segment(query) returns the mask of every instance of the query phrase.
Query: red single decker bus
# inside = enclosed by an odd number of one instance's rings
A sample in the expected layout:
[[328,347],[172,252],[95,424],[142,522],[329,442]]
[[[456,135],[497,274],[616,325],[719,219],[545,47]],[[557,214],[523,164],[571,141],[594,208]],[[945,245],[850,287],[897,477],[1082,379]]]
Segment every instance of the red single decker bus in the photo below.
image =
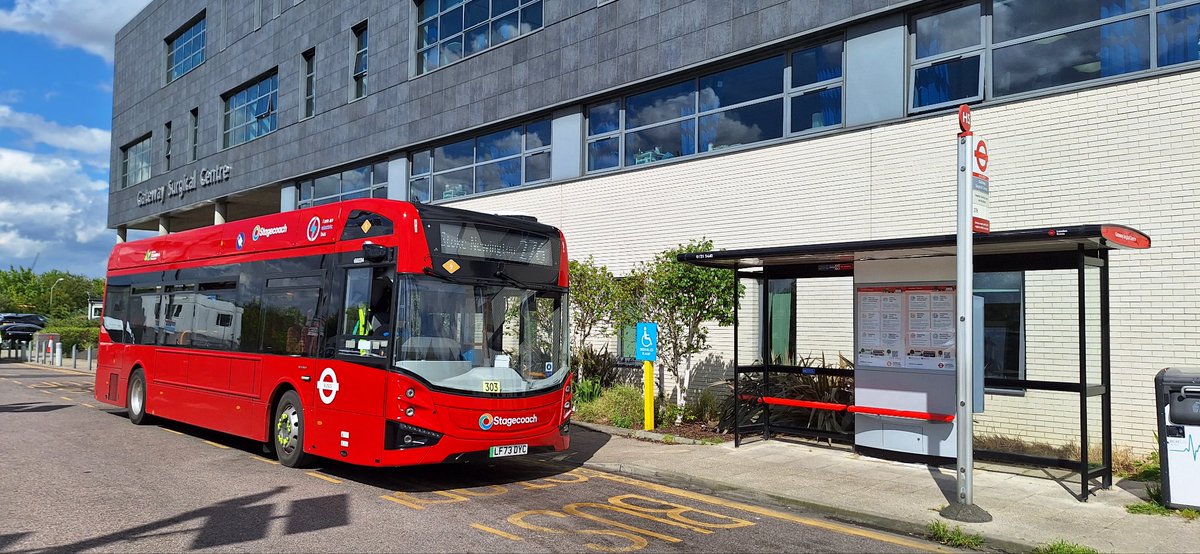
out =
[[299,466],[310,454],[363,465],[388,466],[437,463],[473,457],[522,455],[538,449],[566,450],[572,402],[567,342],[568,278],[566,245],[558,229],[525,218],[490,215],[449,208],[382,200],[354,200],[118,244],[109,261],[95,390],[96,400],[127,408],[131,422],[144,425],[152,416],[174,420],[267,443],[285,466]]

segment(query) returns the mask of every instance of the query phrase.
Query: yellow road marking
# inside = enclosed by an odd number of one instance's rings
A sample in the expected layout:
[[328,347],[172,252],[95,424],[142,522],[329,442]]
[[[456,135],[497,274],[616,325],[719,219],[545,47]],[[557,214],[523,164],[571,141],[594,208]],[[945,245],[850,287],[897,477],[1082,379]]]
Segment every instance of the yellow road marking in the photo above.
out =
[[342,481],[322,474],[314,471],[309,471],[311,472],[307,472],[307,475],[321,479],[328,482],[336,484],[340,484]]
[[276,465],[282,465],[277,461],[271,460],[257,456],[251,456],[251,459],[265,463]]
[[53,393],[49,391],[45,390],[39,390],[39,392],[41,392],[45,394],[52,395]]
[[93,375],[92,373],[75,370],[61,368],[47,367],[42,368],[37,368],[63,373],[75,375],[82,375],[89,376]]
[[496,529],[477,523],[472,523],[470,527],[486,532],[514,541],[523,541],[521,537]]
[[853,535],[917,550],[929,552],[943,552],[947,550],[932,546],[926,543],[872,531],[834,523],[818,519],[803,517],[767,508],[731,501],[694,492],[643,481],[623,476],[605,473],[594,470],[587,470],[588,475],[632,486],[742,511],[809,526],[816,527],[848,535]]
[[72,399],[64,396],[60,396],[60,398],[69,402],[73,400]]
[[159,428],[167,432],[182,436],[184,433],[176,431],[171,429],[161,427]]
[[206,440],[203,441],[206,444],[222,449],[229,449],[229,447],[221,444]]
[[415,509],[424,509],[424,506],[408,502],[399,498],[387,495],[382,495],[381,498],[399,504]]
[[87,403],[82,403],[83,406],[90,408],[95,408],[95,406]]

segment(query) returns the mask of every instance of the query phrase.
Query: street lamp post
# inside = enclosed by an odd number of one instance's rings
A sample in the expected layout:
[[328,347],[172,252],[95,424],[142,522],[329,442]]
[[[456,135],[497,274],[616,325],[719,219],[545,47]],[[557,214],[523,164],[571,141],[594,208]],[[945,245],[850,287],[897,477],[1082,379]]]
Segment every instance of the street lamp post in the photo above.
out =
[[[54,303],[54,290],[57,285],[65,279],[60,277],[52,285],[50,293],[50,303],[48,312],[53,312],[52,311]],[[46,315],[51,315],[50,313]]]

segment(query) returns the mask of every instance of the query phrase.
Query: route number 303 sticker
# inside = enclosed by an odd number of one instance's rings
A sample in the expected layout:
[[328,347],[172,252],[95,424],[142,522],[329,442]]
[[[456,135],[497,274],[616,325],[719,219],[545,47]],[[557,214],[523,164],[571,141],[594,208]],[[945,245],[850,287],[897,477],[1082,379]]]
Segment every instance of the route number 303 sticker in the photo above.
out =
[[501,393],[501,386],[500,381],[483,381],[483,392],[488,393]]

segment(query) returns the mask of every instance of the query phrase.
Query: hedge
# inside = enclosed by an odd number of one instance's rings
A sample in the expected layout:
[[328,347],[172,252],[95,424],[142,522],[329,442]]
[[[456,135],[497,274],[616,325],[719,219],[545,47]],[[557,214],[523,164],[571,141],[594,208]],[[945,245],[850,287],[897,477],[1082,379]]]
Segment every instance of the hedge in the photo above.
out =
[[95,347],[98,343],[98,339],[99,325],[91,327],[59,327],[51,326],[42,331],[44,333],[54,333],[60,335],[60,341],[62,342],[64,351],[70,351],[71,347],[75,346],[79,349],[84,349],[88,347]]

